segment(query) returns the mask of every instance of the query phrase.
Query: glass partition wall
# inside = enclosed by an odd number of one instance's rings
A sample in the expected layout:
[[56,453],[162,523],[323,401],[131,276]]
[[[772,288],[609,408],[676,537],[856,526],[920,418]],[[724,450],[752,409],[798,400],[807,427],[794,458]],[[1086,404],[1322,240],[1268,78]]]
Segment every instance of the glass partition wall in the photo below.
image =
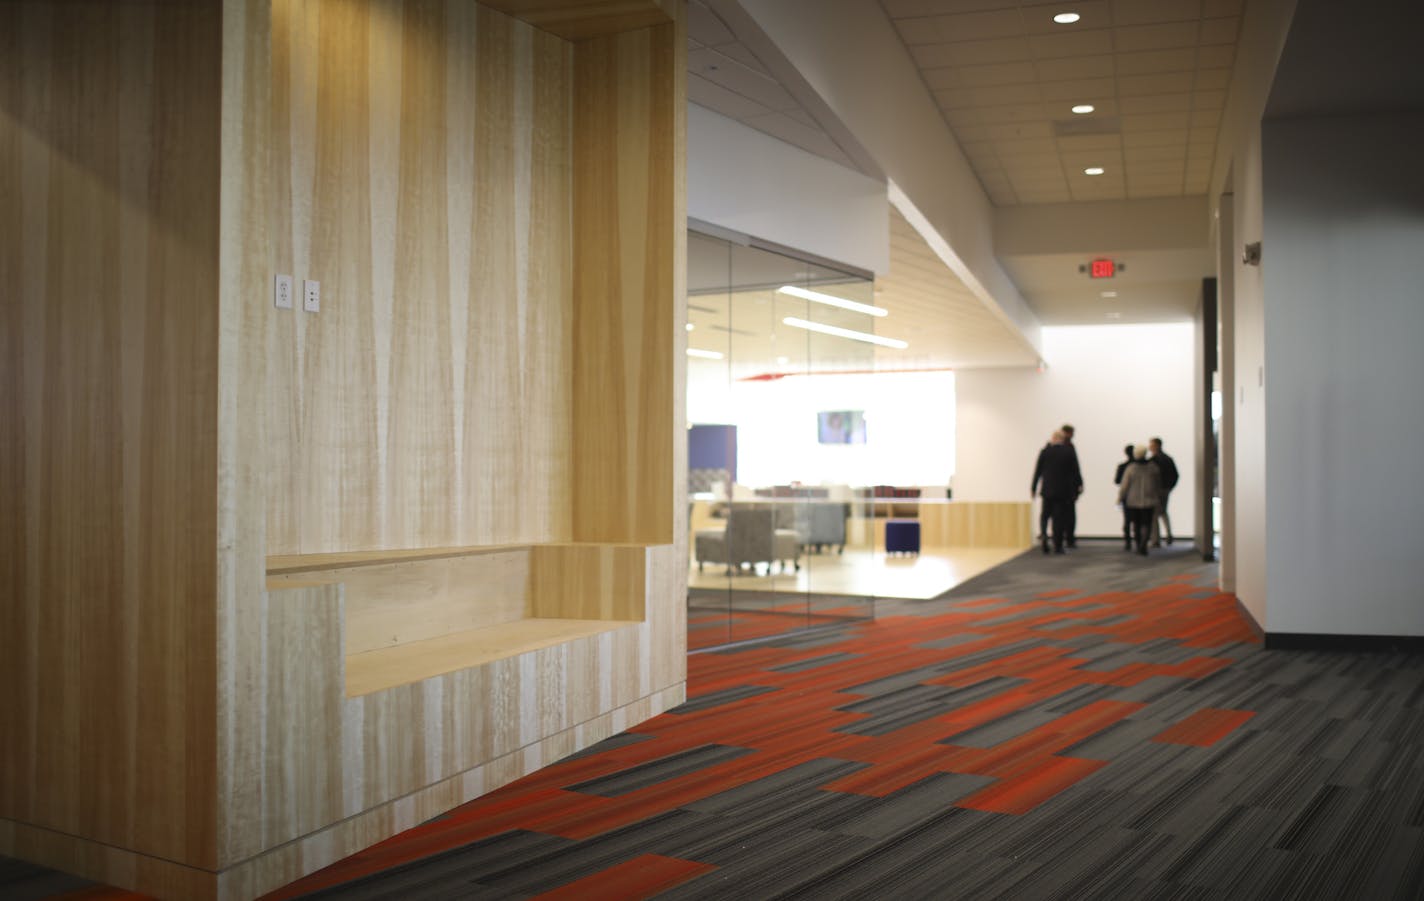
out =
[[874,616],[874,593],[847,557],[847,543],[871,537],[856,534],[854,474],[867,451],[865,411],[837,400],[819,377],[828,374],[874,370],[873,284],[868,278],[759,247],[692,232],[688,234],[689,604],[689,650],[697,650]]

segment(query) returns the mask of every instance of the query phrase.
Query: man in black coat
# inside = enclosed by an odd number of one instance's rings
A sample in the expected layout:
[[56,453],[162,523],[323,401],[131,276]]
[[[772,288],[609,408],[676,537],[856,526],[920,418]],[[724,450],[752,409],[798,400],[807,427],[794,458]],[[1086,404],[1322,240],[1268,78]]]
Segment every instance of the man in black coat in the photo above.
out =
[[1161,438],[1155,436],[1149,440],[1150,462],[1158,466],[1161,486],[1161,498],[1153,519],[1152,540],[1154,548],[1162,545],[1158,519],[1165,524],[1166,544],[1171,545],[1173,540],[1170,518],[1167,511],[1168,498],[1179,479],[1179,473],[1172,458],[1163,452]]
[[[1062,431],[1055,431],[1049,444],[1040,451],[1031,482],[1031,496],[1040,495],[1052,523],[1053,553],[1062,554],[1068,519],[1068,510],[1082,489],[1083,483],[1076,453],[1066,442]],[[1041,536],[1041,546],[1044,553],[1049,553],[1048,536]]]

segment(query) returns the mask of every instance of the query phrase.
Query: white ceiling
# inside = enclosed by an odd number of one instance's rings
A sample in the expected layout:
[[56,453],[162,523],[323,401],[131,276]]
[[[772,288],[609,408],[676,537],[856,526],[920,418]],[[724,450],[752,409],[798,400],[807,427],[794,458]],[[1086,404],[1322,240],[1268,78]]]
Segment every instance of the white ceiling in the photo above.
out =
[[[1205,195],[1208,189],[1217,135],[1233,63],[1244,0],[883,0],[884,7],[994,205]],[[1067,10],[1082,15],[1077,24],[1057,25],[1052,15]],[[1070,111],[1075,104],[1094,104],[1094,113],[1077,116]],[[1105,169],[1101,176],[1083,174],[1092,165]]]

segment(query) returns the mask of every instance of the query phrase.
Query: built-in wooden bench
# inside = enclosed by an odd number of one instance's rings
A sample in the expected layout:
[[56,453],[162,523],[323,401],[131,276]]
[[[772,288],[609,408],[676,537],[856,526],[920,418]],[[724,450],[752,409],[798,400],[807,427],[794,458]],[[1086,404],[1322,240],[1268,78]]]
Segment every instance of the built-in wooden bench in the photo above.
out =
[[567,542],[273,556],[266,560],[269,592],[338,583],[344,588],[345,695],[356,697],[641,623],[645,618],[647,545]]

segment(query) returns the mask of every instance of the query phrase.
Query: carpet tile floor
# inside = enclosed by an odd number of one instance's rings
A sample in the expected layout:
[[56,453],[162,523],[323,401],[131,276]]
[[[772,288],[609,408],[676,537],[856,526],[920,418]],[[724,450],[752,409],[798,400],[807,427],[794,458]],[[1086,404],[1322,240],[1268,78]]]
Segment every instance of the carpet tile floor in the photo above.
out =
[[[934,600],[880,602],[876,620],[689,657],[689,703],[276,892],[269,899],[520,898],[1129,898],[1133,899],[1422,898],[1424,882],[1424,655],[1264,651],[1232,598],[1214,590],[1215,569],[1186,549],[1159,552],[1146,560],[1104,544],[1061,558],[1028,553]],[[12,863],[0,872],[0,888],[26,885]]]

